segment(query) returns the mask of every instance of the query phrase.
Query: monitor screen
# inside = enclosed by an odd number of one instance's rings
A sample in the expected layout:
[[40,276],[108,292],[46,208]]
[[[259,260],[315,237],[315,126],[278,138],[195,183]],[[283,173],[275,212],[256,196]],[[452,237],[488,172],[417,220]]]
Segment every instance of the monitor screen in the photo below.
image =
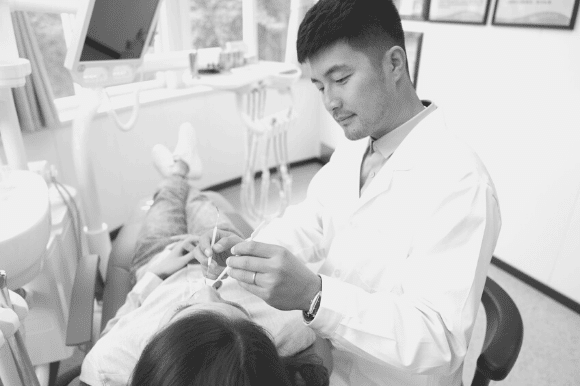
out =
[[155,15],[159,0],[97,0],[94,6],[79,60],[81,62],[140,58],[145,47],[147,37]]

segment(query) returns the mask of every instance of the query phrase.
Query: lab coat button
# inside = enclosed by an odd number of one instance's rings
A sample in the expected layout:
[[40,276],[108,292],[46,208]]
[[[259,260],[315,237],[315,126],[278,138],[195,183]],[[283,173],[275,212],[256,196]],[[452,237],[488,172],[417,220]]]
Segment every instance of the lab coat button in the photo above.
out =
[[371,178],[374,178],[375,176],[375,172],[371,172],[370,175]]
[[340,277],[341,273],[342,273],[340,269],[336,269],[334,272],[334,277]]

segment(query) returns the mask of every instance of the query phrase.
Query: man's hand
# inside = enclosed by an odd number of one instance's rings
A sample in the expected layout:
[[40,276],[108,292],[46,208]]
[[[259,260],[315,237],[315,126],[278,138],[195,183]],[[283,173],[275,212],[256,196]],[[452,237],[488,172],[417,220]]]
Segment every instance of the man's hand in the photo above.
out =
[[241,286],[261,298],[273,307],[282,310],[299,310],[308,311],[312,300],[321,288],[321,281],[320,277],[308,269],[306,265],[286,249],[282,247],[274,245],[248,241],[236,245],[232,250],[233,255],[227,259],[227,264],[230,268],[229,276],[238,280]]
[[[213,233],[213,229],[200,236],[198,244],[194,251],[193,255],[199,262],[205,277],[214,281],[218,276],[226,267],[226,259],[231,256],[230,249],[235,245],[244,240],[234,233],[227,231],[218,229],[216,235],[216,241],[212,249],[211,244]],[[212,264],[208,271],[208,262],[210,255],[212,258]]]
[[170,247],[169,254],[165,251],[160,253],[152,259],[147,270],[155,274],[163,280],[187,265],[194,257],[193,255],[194,245],[198,240],[199,236],[193,235],[181,235],[174,238],[180,240],[178,241]]

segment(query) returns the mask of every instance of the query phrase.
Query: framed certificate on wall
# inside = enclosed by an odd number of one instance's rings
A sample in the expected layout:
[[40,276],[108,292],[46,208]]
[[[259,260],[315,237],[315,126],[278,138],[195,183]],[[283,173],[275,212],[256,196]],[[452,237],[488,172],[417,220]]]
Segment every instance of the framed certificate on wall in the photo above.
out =
[[429,0],[393,0],[393,2],[399,12],[401,19],[421,20],[425,20],[427,17],[428,4]]
[[491,24],[498,25],[549,28],[573,29],[579,5],[579,0],[497,0]]
[[423,33],[419,32],[414,32],[404,31],[405,39],[405,47],[407,55],[407,60],[409,71],[410,78],[415,88],[417,88],[418,73],[419,69],[420,56],[422,44]]
[[428,21],[456,23],[477,24],[485,24],[486,22],[489,9],[489,0],[430,0]]

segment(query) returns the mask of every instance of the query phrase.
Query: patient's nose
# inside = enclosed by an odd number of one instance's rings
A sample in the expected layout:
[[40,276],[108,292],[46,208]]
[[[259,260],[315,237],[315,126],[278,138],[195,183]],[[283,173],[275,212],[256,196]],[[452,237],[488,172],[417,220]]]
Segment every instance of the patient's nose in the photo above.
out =
[[218,291],[212,287],[204,285],[192,296],[192,300],[199,302],[221,302],[222,299]]

